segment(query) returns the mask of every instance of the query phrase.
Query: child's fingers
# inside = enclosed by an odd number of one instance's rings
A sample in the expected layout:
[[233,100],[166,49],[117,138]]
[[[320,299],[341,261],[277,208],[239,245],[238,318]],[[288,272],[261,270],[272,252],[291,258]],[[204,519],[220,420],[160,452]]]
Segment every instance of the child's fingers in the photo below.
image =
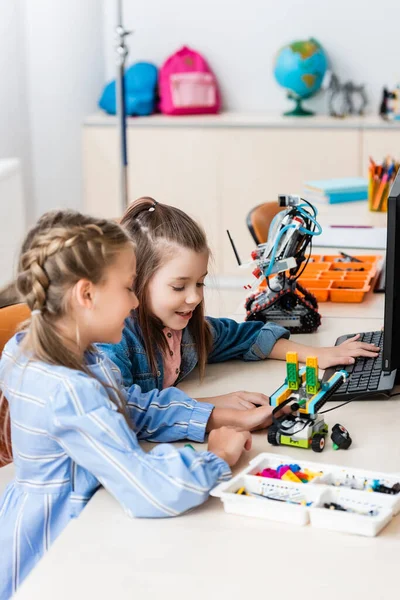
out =
[[[252,403],[246,400],[240,400],[239,403],[238,409],[241,410],[248,410],[256,408],[254,407],[256,406]],[[241,408],[242,407],[244,408]]]
[[377,352],[368,350],[366,349],[360,348],[352,351],[352,353],[351,353],[353,357],[365,357],[376,358],[377,356]]
[[240,395],[244,401],[250,402],[254,405],[265,406],[265,405],[269,405],[269,397],[261,393],[251,392],[242,392]]
[[360,337],[360,334],[357,334],[350,338],[349,338],[340,344],[341,346],[346,345],[353,342],[357,341]]
[[246,437],[244,445],[245,450],[247,451],[251,450],[252,444],[252,437],[250,433],[251,432],[244,432],[246,433]]
[[379,347],[374,345],[375,344],[369,344],[362,342],[358,343],[357,343],[355,347],[358,349],[364,349],[376,352],[380,352],[380,348]]

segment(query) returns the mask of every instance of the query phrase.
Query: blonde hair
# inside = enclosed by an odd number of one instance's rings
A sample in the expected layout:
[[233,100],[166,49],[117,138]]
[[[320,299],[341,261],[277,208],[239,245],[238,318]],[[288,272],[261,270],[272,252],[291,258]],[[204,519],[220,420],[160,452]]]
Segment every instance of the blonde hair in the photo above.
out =
[[[20,348],[28,349],[33,358],[54,365],[58,365],[81,371],[92,377],[94,377],[78,351],[74,352],[65,341],[57,326],[57,320],[68,314],[70,293],[74,285],[81,279],[86,279],[97,285],[104,279],[106,268],[112,265],[119,252],[132,242],[128,234],[116,223],[101,219],[92,218],[73,211],[60,211],[44,215],[39,222],[27,235],[20,258],[16,287],[19,296],[28,306],[33,314],[19,329],[27,331]],[[119,391],[101,382],[107,391],[110,400],[117,404],[119,411],[127,418],[125,400]],[[8,404],[3,395],[0,401],[0,414],[6,410],[3,431],[3,441],[7,442],[7,430],[9,418]],[[92,346],[86,350],[97,352]],[[6,402],[8,409],[3,409]]]
[[[159,319],[149,311],[148,286],[152,277],[171,255],[171,245],[178,245],[198,253],[206,251],[210,252],[205,234],[202,228],[190,217],[186,213],[175,207],[159,203],[149,197],[143,197],[132,203],[122,217],[121,224],[134,239],[137,255],[137,274],[135,282],[135,289],[139,302],[139,307],[133,313],[140,327],[146,352],[153,374],[157,373],[156,348],[165,354],[168,350],[168,345],[162,331],[163,326]],[[188,327],[193,337],[197,352],[200,378],[204,377],[205,367],[212,344],[212,338],[210,329],[204,315],[204,300],[195,309],[189,323]]]

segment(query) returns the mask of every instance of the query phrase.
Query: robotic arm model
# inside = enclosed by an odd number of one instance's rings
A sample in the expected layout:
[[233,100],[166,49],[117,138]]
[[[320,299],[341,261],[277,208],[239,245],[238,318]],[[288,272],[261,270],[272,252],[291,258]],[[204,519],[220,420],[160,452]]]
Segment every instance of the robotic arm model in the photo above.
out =
[[279,205],[286,208],[276,215],[271,224],[267,242],[259,245],[251,254],[257,265],[252,274],[261,281],[257,292],[250,295],[246,301],[246,320],[257,320],[274,322],[287,328],[293,333],[306,333],[315,331],[320,324],[321,318],[318,312],[318,305],[314,296],[298,283],[298,279],[304,270],[310,258],[313,237],[321,233],[322,229],[316,219],[317,211],[313,205],[298,196],[280,195],[278,199]]

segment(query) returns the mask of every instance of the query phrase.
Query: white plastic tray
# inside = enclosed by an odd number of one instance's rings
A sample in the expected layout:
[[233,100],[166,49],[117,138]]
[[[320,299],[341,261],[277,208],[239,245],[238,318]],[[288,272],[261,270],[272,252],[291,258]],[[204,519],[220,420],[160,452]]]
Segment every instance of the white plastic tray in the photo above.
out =
[[[262,453],[253,459],[245,469],[228,482],[223,482],[211,491],[212,496],[220,497],[224,505],[225,511],[229,513],[269,519],[303,526],[309,523],[315,527],[368,536],[376,536],[400,510],[400,494],[392,495],[358,489],[378,478],[383,485],[391,486],[400,480],[400,475],[342,467],[335,465],[302,460],[288,456],[269,453]],[[300,464],[301,468],[321,473],[308,483],[299,483],[256,476],[256,473],[266,468],[275,469],[284,464]],[[331,510],[323,506],[332,502],[346,508],[347,512],[339,510]],[[236,492],[242,487],[251,495],[247,496]]]

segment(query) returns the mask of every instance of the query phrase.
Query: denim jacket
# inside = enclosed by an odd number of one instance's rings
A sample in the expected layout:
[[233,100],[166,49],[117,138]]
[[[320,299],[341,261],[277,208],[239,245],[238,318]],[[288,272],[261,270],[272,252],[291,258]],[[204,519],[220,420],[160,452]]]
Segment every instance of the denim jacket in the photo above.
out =
[[[267,358],[277,340],[282,337],[289,338],[289,331],[280,326],[270,323],[264,324],[256,321],[239,323],[227,318],[217,318],[207,317],[206,319],[210,326],[213,343],[208,359],[209,363],[223,362],[232,359],[241,359],[247,361],[255,361]],[[137,322],[132,316],[125,321],[122,340],[117,344],[99,344],[99,346],[120,369],[125,387],[138,384],[144,393],[154,389],[163,390],[164,371],[161,351],[156,354],[158,368],[156,378],[151,370],[143,342],[140,328]],[[198,360],[195,343],[187,326],[182,333],[180,370],[176,383],[178,383],[196,367]]]

